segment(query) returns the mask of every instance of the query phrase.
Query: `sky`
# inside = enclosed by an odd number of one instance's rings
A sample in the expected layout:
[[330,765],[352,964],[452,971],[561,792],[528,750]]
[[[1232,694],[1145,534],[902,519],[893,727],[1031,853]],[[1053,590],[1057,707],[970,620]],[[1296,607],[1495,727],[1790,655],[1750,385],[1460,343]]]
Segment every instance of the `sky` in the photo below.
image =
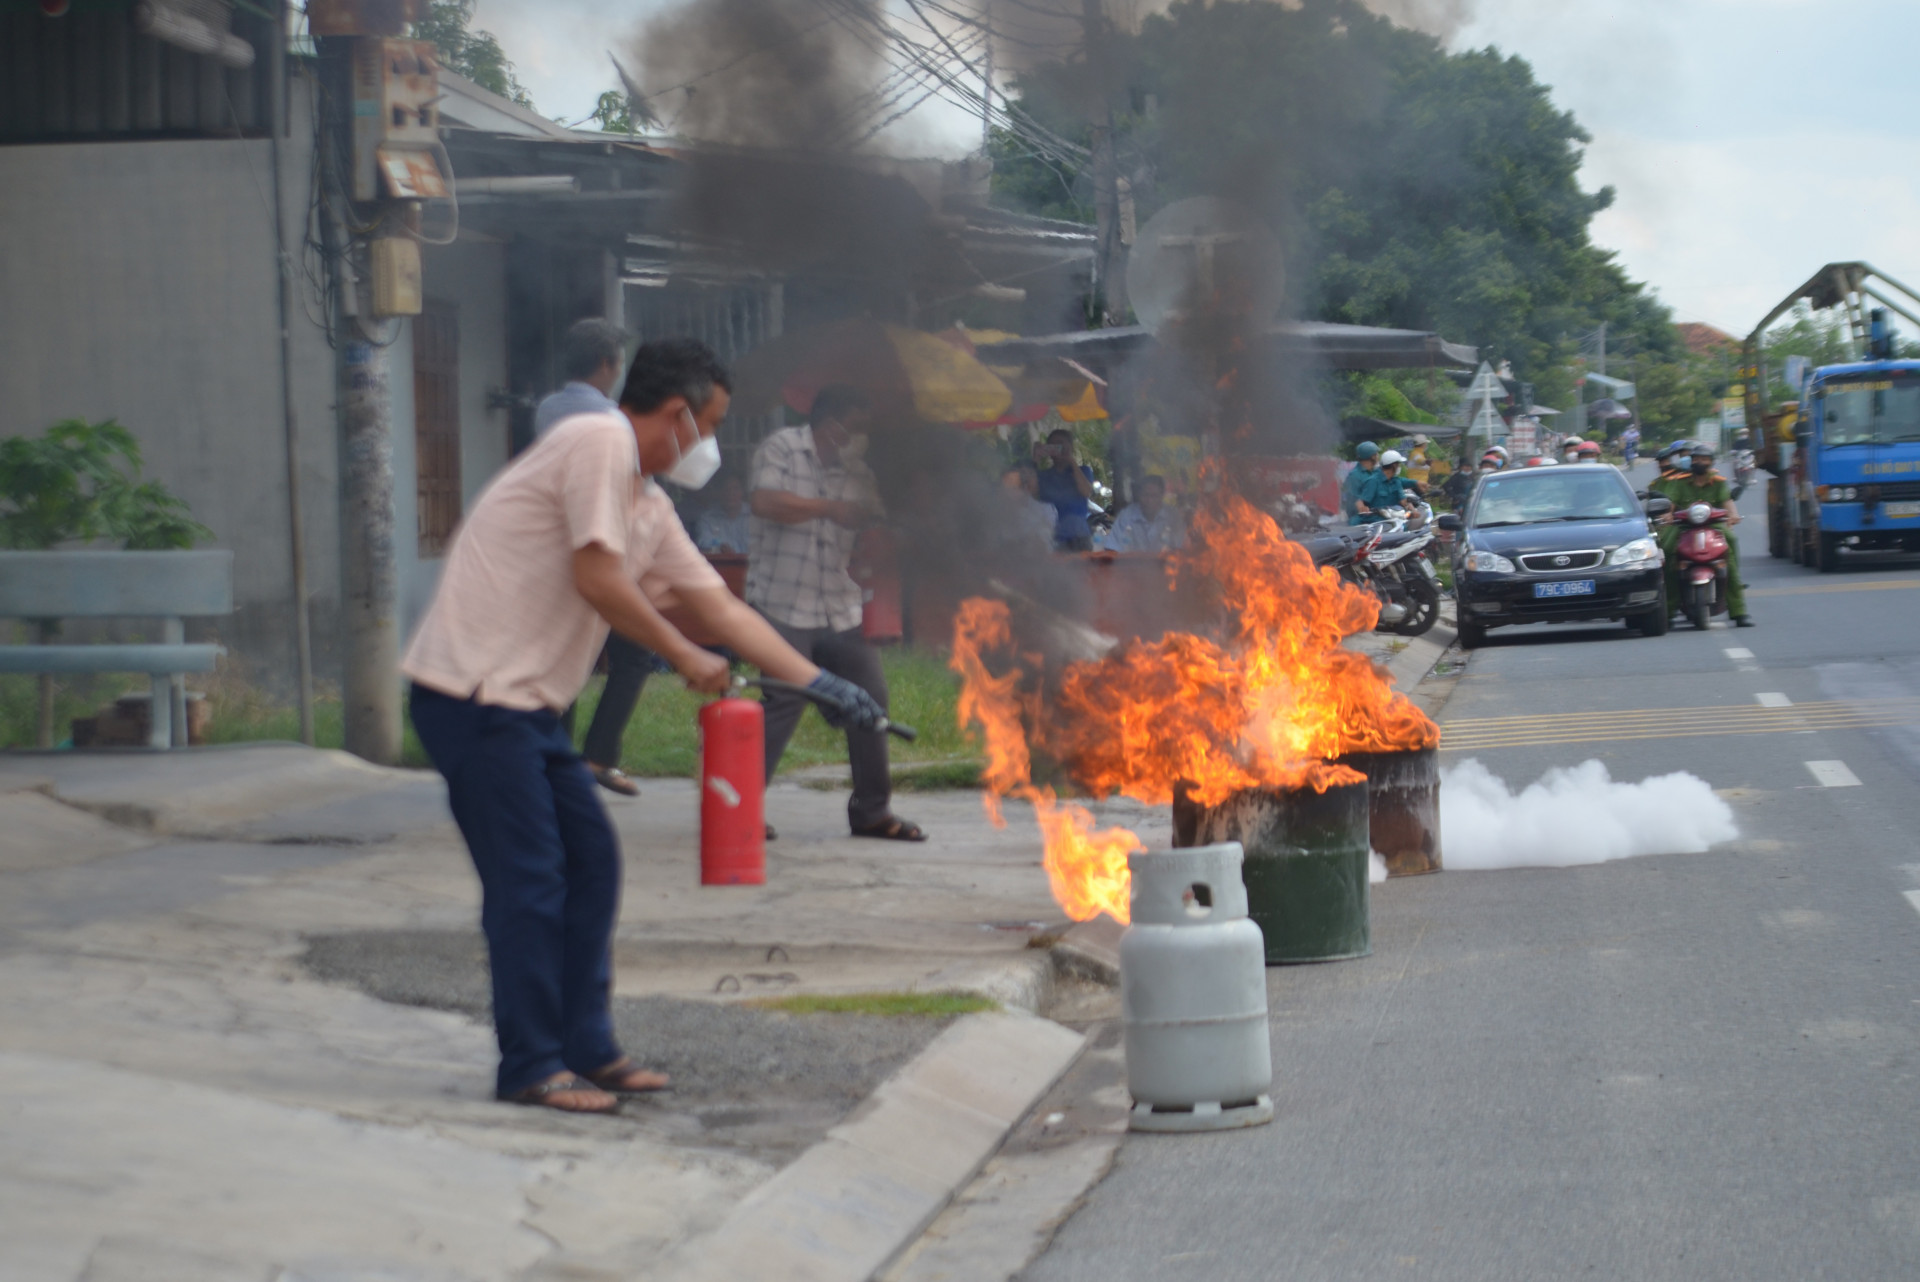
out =
[[[1454,48],[1494,47],[1529,61],[1559,107],[1571,111],[1593,137],[1582,172],[1584,187],[1615,186],[1617,202],[1593,224],[1595,241],[1618,252],[1630,275],[1651,285],[1681,321],[1704,321],[1741,336],[1776,302],[1827,262],[1861,259],[1920,289],[1920,82],[1910,63],[1920,44],[1920,0],[1470,0],[1443,5],[1470,17],[1449,39]],[[676,7],[675,0],[477,0],[475,25],[496,33],[541,112],[578,120],[614,81],[606,50],[623,44],[648,16]],[[978,146],[978,121],[931,103],[890,133],[896,150],[959,154]]]

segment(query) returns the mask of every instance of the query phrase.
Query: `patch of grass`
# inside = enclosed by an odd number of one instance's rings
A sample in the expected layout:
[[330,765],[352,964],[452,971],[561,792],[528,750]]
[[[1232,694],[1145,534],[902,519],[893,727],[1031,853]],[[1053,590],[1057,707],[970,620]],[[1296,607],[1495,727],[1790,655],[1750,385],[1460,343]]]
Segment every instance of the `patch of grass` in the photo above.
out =
[[[299,742],[298,708],[269,700],[258,688],[224,667],[212,674],[188,677],[188,689],[206,694],[212,710],[205,741],[210,744],[253,742]],[[151,687],[147,678],[103,674],[74,677],[64,676],[55,680],[55,744],[68,741],[73,718],[91,716],[123,694],[148,692]],[[37,708],[37,679],[30,674],[0,675],[0,748],[31,748],[35,739]],[[340,749],[344,740],[342,704],[336,693],[322,691],[315,699],[315,735],[317,747]],[[402,766],[424,768],[430,764],[403,706]]]
[[977,759],[935,763],[892,771],[893,786],[896,791],[976,790],[981,787],[981,774],[984,763]]
[[[978,782],[977,748],[960,731],[956,722],[958,681],[939,654],[900,646],[881,650],[893,715],[919,732],[917,741],[889,740],[894,764],[933,763],[923,770],[896,771],[896,786],[904,790],[976,787]],[[634,775],[692,777],[700,758],[696,714],[707,700],[686,690],[677,676],[669,673],[650,677],[623,738],[622,767]],[[189,689],[204,690],[212,705],[208,742],[298,741],[297,709],[269,699],[241,674],[223,666],[221,672],[189,680]],[[71,718],[89,715],[120,694],[147,690],[145,678],[101,677],[63,678],[56,682],[55,742],[67,740]],[[0,675],[0,747],[32,747],[38,696],[35,678],[29,675]],[[846,740],[811,709],[805,714],[782,760],[782,770],[847,763]],[[343,742],[343,714],[337,691],[323,690],[315,700],[316,746],[339,749]],[[586,734],[605,682],[596,676],[581,695],[574,722],[576,742]],[[402,765],[422,768],[430,765],[408,718],[403,727]]]
[[[881,650],[893,718],[918,730],[917,741],[889,740],[890,754],[893,763],[947,762],[975,751],[956,724],[958,681],[940,655],[904,647],[891,647]],[[690,777],[697,772],[699,753],[696,715],[706,699],[688,692],[673,674],[656,674],[649,679],[623,737],[621,767],[633,775]],[[807,711],[782,758],[781,771],[848,762],[844,734],[829,727],[815,710]],[[575,724],[577,735],[584,736],[603,688],[604,681],[596,677],[581,696]],[[972,785],[941,783],[926,786],[948,787]]]
[[1000,1010],[1000,1004],[981,995],[961,993],[872,992],[834,995],[796,995],[755,999],[744,1004],[757,1008],[795,1014],[843,1013],[891,1016],[931,1016],[942,1017]]
[[[980,789],[983,762],[976,760],[962,760],[921,765],[894,766],[891,772],[892,789],[896,792],[923,792]],[[814,777],[803,780],[801,786],[815,791],[836,792],[851,788],[851,775],[835,775],[827,777]]]

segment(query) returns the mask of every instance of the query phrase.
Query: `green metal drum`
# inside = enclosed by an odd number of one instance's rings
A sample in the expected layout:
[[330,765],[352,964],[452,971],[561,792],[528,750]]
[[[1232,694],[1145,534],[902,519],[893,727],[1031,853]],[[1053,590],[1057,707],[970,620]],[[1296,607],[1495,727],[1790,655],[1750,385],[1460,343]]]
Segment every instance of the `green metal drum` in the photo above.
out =
[[1371,951],[1369,909],[1369,786],[1362,781],[1318,793],[1309,788],[1293,791],[1258,789],[1238,793],[1213,806],[1198,806],[1182,793],[1175,796],[1175,847],[1237,841],[1245,851],[1243,870],[1251,918],[1262,928],[1268,964],[1328,961],[1367,956]]

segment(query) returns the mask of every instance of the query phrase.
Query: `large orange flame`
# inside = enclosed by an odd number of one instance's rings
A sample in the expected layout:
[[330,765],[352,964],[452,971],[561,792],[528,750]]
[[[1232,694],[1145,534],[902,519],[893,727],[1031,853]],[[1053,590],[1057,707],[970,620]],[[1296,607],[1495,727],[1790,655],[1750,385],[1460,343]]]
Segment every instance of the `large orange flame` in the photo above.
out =
[[1198,577],[1212,589],[1221,620],[1214,637],[1172,631],[1156,642],[1131,642],[1102,659],[1069,664],[1060,674],[1049,716],[1040,718],[1040,656],[1016,654],[1009,610],[1002,602],[969,599],[956,617],[952,666],[962,677],[960,724],[981,728],[987,760],[983,777],[989,810],[1000,823],[998,797],[1018,796],[1033,802],[1045,838],[1047,870],[1056,899],[1075,921],[1103,912],[1127,920],[1127,853],[1141,843],[1123,828],[1095,832],[1090,813],[1032,785],[1032,744],[1062,763],[1077,784],[1097,797],[1119,793],[1153,805],[1170,802],[1176,782],[1189,781],[1193,800],[1207,806],[1247,788],[1325,788],[1361,778],[1333,759],[1347,753],[1423,749],[1438,744],[1439,729],[1365,656],[1341,647],[1342,638],[1374,626],[1378,609],[1373,596],[1320,568],[1260,510],[1225,490],[1210,496],[1195,517],[1192,548],[1175,559],[1176,573]]

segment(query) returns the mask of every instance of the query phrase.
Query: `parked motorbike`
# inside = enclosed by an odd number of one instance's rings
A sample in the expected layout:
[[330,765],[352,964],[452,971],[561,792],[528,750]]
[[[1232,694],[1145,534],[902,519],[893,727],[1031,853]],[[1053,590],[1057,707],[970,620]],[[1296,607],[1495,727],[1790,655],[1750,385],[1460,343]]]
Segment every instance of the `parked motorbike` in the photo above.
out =
[[1429,552],[1435,537],[1430,508],[1417,503],[1409,509],[1390,509],[1382,513],[1383,521],[1360,527],[1314,535],[1300,539],[1318,566],[1332,568],[1345,580],[1373,594],[1380,603],[1377,630],[1416,637],[1430,630],[1438,618],[1440,599],[1438,576]]
[[1680,579],[1680,607],[1695,629],[1707,630],[1710,616],[1727,613],[1728,541],[1722,528],[1716,528],[1716,523],[1724,523],[1728,516],[1726,510],[1697,502],[1675,514],[1675,519],[1685,524],[1676,545]]

